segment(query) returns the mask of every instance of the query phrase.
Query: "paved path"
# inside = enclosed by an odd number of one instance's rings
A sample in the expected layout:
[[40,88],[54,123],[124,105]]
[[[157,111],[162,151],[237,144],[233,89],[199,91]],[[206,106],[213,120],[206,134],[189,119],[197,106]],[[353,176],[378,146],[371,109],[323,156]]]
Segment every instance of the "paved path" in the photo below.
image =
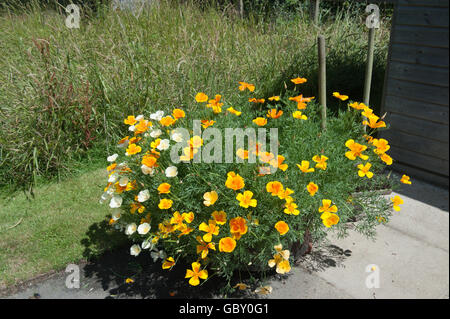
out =
[[[274,278],[270,284],[273,288],[270,298],[449,298],[449,236],[448,191],[419,181],[413,181],[413,185],[403,187],[399,194],[404,200],[401,211],[395,213],[390,222],[377,228],[377,241],[371,241],[354,232],[344,239],[338,239],[330,236],[329,244],[322,247],[315,247],[312,254],[307,256],[299,267],[294,267],[287,277]],[[189,296],[198,293],[204,298],[216,297],[211,293],[215,287],[213,282],[196,292],[174,278],[183,274],[171,274],[169,279],[163,277],[157,270],[151,271],[131,285],[123,284],[127,274],[125,270],[129,265],[124,259],[124,265],[117,265],[117,256],[112,256],[110,261],[102,265],[84,265],[81,270],[81,287],[77,289],[68,289],[65,285],[66,274],[62,272],[54,275],[42,282],[30,284],[6,298],[170,298],[171,293],[178,297]],[[379,288],[366,288],[366,277],[376,275],[365,271],[369,264],[379,273]],[[149,281],[157,284],[148,285]]]

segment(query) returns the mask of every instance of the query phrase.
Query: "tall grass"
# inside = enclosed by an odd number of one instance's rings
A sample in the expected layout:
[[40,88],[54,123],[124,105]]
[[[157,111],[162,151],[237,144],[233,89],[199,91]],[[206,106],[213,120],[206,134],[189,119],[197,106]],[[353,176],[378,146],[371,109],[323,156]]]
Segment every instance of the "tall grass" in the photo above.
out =
[[[257,83],[264,97],[279,94],[293,86],[287,79],[301,75],[308,78],[308,83],[301,88],[306,95],[317,95],[316,35],[320,31],[327,37],[328,88],[331,92],[337,90],[349,95],[355,100],[361,100],[367,37],[364,11],[359,15],[340,14],[322,23],[321,31],[310,24],[305,12],[301,11],[287,19],[280,16],[270,20],[239,19],[233,10],[219,10],[215,7],[206,5],[200,9],[188,1],[181,3],[161,1],[159,5],[143,11],[139,16],[102,7],[95,13],[84,7],[80,29],[65,28],[66,13],[46,10],[33,6],[25,11],[7,10],[0,15],[0,124],[0,186],[10,184],[28,189],[38,176],[53,177],[71,170],[71,163],[85,157],[89,149],[96,148],[102,156],[108,153],[107,145],[125,134],[120,124],[125,116],[184,106],[199,91],[221,95],[232,104],[236,98],[238,81]],[[383,24],[377,35],[375,58],[373,102],[375,109],[380,98],[388,38],[388,24]]]

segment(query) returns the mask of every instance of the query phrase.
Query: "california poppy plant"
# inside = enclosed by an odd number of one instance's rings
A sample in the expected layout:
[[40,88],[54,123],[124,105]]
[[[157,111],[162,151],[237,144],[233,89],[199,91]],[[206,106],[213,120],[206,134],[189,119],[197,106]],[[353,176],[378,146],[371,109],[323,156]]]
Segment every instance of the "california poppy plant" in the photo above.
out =
[[[210,97],[201,91],[178,107],[152,111],[148,115],[126,115],[120,118],[120,141],[113,143],[114,151],[107,156],[107,185],[102,189],[101,201],[106,201],[112,211],[107,221],[114,228],[120,229],[133,241],[129,252],[134,257],[147,250],[154,261],[160,261],[163,269],[171,269],[180,258],[193,264],[185,271],[190,285],[196,286],[208,278],[207,268],[226,279],[234,272],[252,268],[264,270],[272,268],[282,275],[290,271],[288,247],[305,240],[304,236],[310,234],[313,240],[326,235],[327,229],[358,217],[361,233],[368,234],[378,224],[377,220],[387,222],[392,213],[399,210],[403,200],[397,196],[390,198],[376,192],[380,186],[388,187],[412,183],[408,175],[391,179],[383,174],[384,164],[391,165],[394,160],[387,154],[393,147],[386,139],[376,136],[377,130],[385,124],[368,105],[358,102],[345,102],[345,109],[330,116],[325,132],[320,125],[320,105],[311,101],[315,98],[296,93],[285,96],[267,96],[267,106],[247,103],[266,103],[265,98],[258,98],[255,90],[255,85],[241,81],[235,93],[226,98],[219,93]],[[213,142],[217,135],[208,133],[233,129],[232,148],[227,148],[227,141],[219,141],[221,161],[206,161],[217,151]],[[267,148],[268,137],[261,134],[270,130],[270,149]],[[334,92],[337,99],[348,100],[347,96]],[[261,293],[271,293],[269,287],[256,289]],[[299,84],[307,80],[299,77],[291,82]],[[177,104],[172,95],[160,101],[170,101]],[[272,132],[277,129],[283,131],[273,139]],[[361,214],[359,206],[363,206],[365,214]],[[222,85],[212,85],[211,91]],[[238,289],[246,284],[234,285]],[[205,103],[201,108],[197,103]]]

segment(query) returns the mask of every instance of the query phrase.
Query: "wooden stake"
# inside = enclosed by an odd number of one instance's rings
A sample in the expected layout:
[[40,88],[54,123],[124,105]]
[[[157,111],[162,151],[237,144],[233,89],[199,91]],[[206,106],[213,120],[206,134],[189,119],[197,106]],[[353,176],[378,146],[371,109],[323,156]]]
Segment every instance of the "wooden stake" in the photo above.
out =
[[240,9],[239,7],[240,11],[240,18],[243,19],[244,15],[244,5],[243,0],[240,0],[239,3]]
[[[365,105],[370,106],[370,97],[371,85],[373,65],[374,44],[375,42],[375,28],[369,28],[368,47],[365,75],[364,87],[363,102]],[[362,120],[367,120],[364,116]],[[366,127],[364,125],[364,131],[366,131]]]
[[373,61],[375,33],[375,28],[370,28],[369,30],[368,51],[366,65],[365,81],[364,88],[364,104],[369,105],[370,97],[371,84],[373,65]]
[[325,43],[325,39],[323,35],[318,35],[318,51],[319,73],[319,103],[321,106],[321,126],[323,131],[326,130],[326,72],[326,56]]
[[310,17],[313,22],[317,25],[318,23],[319,14],[320,0],[310,0]]

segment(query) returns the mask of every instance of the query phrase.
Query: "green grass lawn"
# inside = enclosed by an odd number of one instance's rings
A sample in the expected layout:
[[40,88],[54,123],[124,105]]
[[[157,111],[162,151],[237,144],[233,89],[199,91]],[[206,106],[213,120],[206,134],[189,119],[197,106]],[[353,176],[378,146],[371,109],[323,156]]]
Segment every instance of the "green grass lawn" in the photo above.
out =
[[59,183],[54,183],[38,187],[35,191],[35,199],[29,200],[22,192],[10,198],[0,198],[1,219],[0,228],[0,287],[4,287],[36,276],[46,272],[65,268],[67,264],[79,261],[82,257],[86,247],[81,241],[86,238],[86,234],[90,226],[103,220],[107,214],[108,206],[99,204],[99,197],[102,193],[107,170],[99,169]]

